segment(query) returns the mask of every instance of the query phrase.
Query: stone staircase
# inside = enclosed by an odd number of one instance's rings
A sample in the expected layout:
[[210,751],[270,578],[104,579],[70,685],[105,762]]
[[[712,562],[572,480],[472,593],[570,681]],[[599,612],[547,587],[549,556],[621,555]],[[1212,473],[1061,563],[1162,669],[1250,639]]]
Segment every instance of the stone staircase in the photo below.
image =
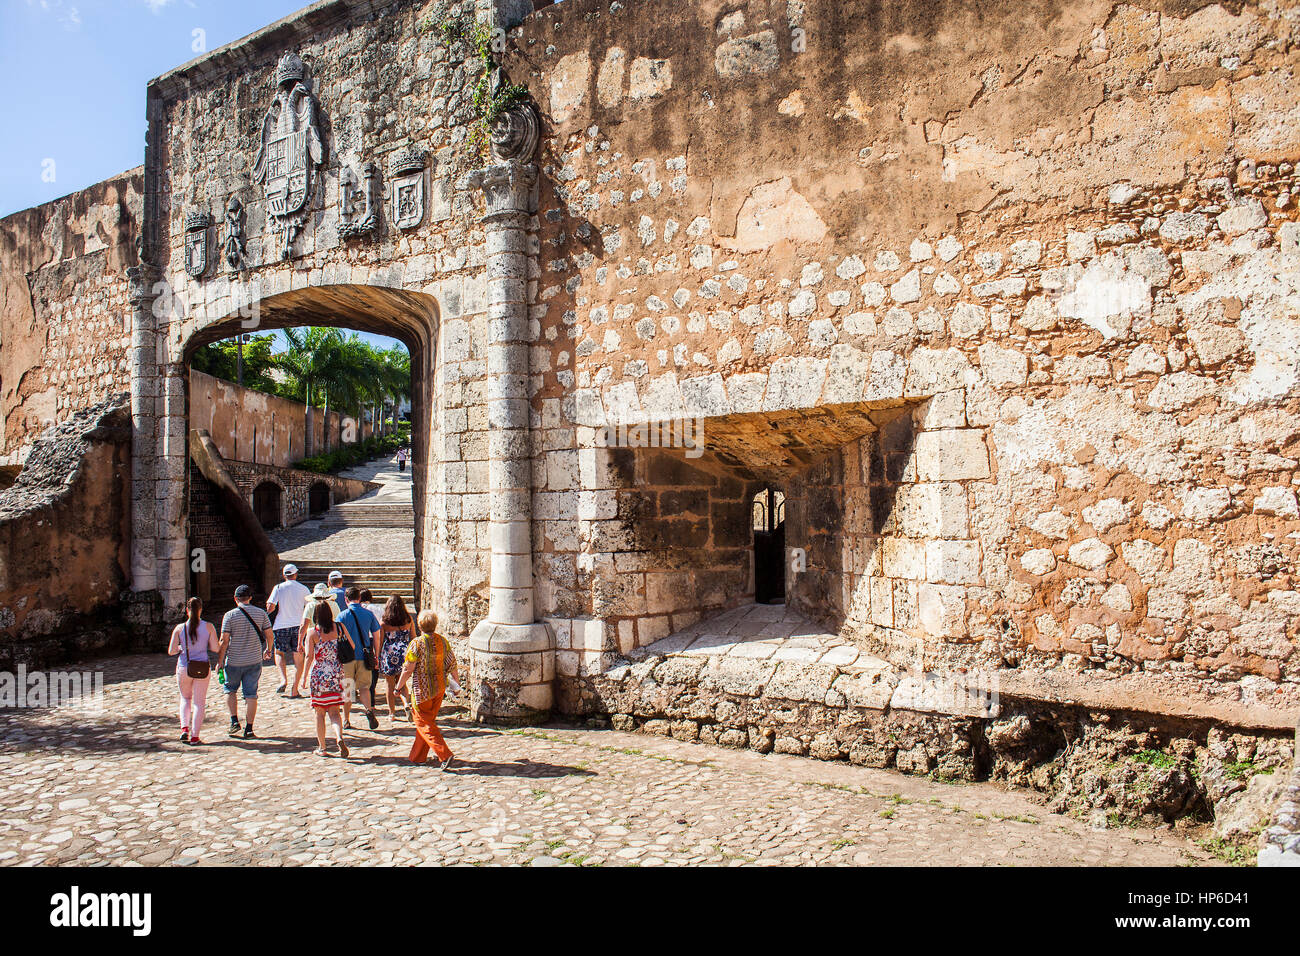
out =
[[309,588],[313,588],[318,583],[326,583],[329,571],[338,570],[344,575],[344,587],[356,586],[362,589],[369,589],[376,603],[383,604],[394,593],[400,594],[410,610],[415,610],[414,589],[415,563],[414,558],[407,560],[360,561],[345,562],[307,561],[299,560],[295,562],[299,569],[298,580]]
[[322,517],[320,526],[323,530],[330,529],[363,527],[414,528],[414,513],[410,501],[395,501],[367,497],[335,505]]
[[[294,542],[293,546],[280,549],[281,564],[291,561],[299,568],[298,580],[309,587],[326,582],[330,570],[339,570],[344,576],[344,585],[370,590],[376,603],[383,604],[394,593],[401,595],[410,610],[415,611],[414,580],[417,566],[412,551],[414,524],[410,471],[400,474],[392,461],[384,458],[344,471],[341,476],[376,482],[382,487],[356,499],[335,504],[315,522],[302,524],[298,537],[309,536],[311,540]],[[293,529],[280,535],[281,539],[296,537]]]

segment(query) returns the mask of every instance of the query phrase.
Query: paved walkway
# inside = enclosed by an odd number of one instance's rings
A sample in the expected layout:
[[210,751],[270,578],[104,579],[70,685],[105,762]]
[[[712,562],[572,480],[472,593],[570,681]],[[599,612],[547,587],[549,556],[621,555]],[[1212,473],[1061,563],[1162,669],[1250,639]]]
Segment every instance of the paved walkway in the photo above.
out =
[[[413,560],[414,530],[401,528],[322,528],[322,519],[312,519],[291,527],[272,531],[268,535],[282,562],[335,561],[360,561]],[[413,492],[412,475],[409,464],[406,472],[398,472],[395,454],[390,458],[374,460],[343,471],[340,476],[381,483],[382,487],[371,491],[353,501],[380,504],[410,504]]]
[[441,863],[594,864],[844,864],[1169,865],[1214,862],[1187,841],[1169,831],[1100,830],[1046,812],[1028,796],[987,785],[952,785],[888,772],[797,758],[732,751],[642,735],[553,727],[511,732],[473,726],[448,707],[442,722],[460,765],[447,773],[405,762],[413,731],[404,722],[352,735],[353,759],[315,757],[313,723],[307,704],[274,696],[274,675],[265,673],[259,740],[226,739],[224,700],[211,691],[205,747],[189,748],[177,742],[172,662],[155,655],[95,661],[106,674],[105,708],[99,715],[60,710],[0,711],[0,787],[7,813],[0,817],[0,863],[288,864]]
[[788,661],[811,664],[818,663],[836,666],[847,672],[884,671],[892,669],[887,662],[861,651],[848,639],[826,631],[786,605],[747,604],[715,616],[640,648],[627,656],[633,660],[654,656],[719,656],[752,660]]
[[409,504],[412,500],[413,489],[412,472],[409,461],[405,471],[399,471],[395,453],[387,458],[375,459],[339,472],[340,477],[381,483],[382,487],[369,492],[353,500],[357,502],[386,503],[404,503]]

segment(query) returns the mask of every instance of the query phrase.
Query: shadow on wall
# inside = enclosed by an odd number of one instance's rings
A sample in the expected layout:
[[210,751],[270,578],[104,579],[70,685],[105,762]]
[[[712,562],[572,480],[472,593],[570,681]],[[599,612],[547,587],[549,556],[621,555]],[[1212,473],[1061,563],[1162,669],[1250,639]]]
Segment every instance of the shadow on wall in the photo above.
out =
[[[616,623],[619,650],[625,653],[736,606],[760,599],[780,601],[779,588],[766,587],[758,594],[760,560],[780,560],[786,603],[832,632],[867,621],[870,615],[869,581],[880,574],[882,544],[895,532],[894,509],[901,489],[907,486],[916,435],[911,405],[880,409],[845,404],[795,412],[749,413],[704,420],[705,451],[697,456],[672,448],[616,448],[609,451],[614,519],[594,522],[587,545],[596,556],[590,576],[579,575],[578,594],[589,593],[592,605],[577,612]],[[784,491],[783,514],[758,531],[755,525],[755,497],[770,488]]]

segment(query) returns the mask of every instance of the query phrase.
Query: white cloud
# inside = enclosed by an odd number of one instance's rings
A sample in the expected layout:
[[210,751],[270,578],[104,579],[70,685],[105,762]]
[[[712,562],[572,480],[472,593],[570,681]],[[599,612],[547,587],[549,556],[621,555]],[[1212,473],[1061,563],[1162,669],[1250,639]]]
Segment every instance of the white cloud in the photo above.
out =
[[80,28],[82,21],[79,10],[76,6],[66,5],[60,0],[27,0],[27,6],[37,8],[51,16],[67,30],[76,30]]

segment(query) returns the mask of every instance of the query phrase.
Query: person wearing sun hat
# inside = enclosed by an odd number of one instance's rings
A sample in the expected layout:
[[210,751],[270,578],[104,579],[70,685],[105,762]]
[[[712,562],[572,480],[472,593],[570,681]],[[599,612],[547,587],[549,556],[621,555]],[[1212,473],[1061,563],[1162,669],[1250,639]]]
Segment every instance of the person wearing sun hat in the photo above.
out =
[[[298,654],[304,654],[306,637],[315,622],[315,610],[318,605],[324,603],[329,606],[332,615],[335,620],[341,611],[334,599],[332,593],[325,583],[317,583],[311,591],[305,603],[300,625],[298,631]],[[306,668],[308,673],[303,676],[303,687],[309,689],[309,678],[311,665],[308,661]],[[293,697],[300,697],[296,688]]]
[[273,619],[275,658],[281,677],[277,692],[283,694],[288,686],[288,665],[291,660],[294,665],[294,675],[292,697],[298,697],[303,667],[303,656],[298,646],[298,637],[306,603],[311,594],[306,586],[297,581],[298,568],[290,562],[283,567],[284,580],[276,585],[269,596],[266,607],[267,612]]

